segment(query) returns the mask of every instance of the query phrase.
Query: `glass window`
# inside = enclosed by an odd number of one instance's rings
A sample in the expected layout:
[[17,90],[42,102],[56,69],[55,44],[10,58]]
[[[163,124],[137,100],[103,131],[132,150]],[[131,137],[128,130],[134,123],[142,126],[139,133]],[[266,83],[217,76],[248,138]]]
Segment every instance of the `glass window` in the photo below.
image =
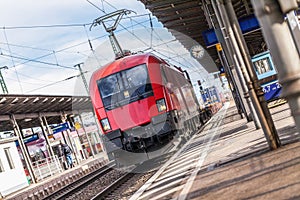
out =
[[4,148],[4,151],[8,162],[10,167],[10,169],[14,169],[15,168],[13,160],[10,152],[10,148]]
[[114,74],[100,80],[99,87],[100,93],[101,91],[102,98],[104,98],[108,96],[110,96],[116,93],[120,92],[121,87],[120,89],[119,81],[117,80],[121,79],[118,77],[121,75],[117,74]]
[[147,81],[147,72],[145,67],[139,66],[141,67],[138,67],[132,68],[123,72],[126,74],[127,81],[128,79],[129,88],[135,87],[143,85],[146,85]]
[[117,73],[104,78],[97,81],[98,87],[100,91],[101,97],[105,108],[109,110],[132,102],[140,99],[145,98],[153,94],[147,92],[152,92],[152,88],[149,82],[149,78],[147,68],[145,64],[142,64],[126,70],[121,71]]

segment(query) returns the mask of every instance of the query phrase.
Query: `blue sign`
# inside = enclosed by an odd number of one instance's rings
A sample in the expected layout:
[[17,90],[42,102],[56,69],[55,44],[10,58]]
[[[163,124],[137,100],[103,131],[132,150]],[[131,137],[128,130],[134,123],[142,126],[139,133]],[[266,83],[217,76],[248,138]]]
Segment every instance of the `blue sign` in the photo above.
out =
[[64,131],[70,129],[69,125],[66,121],[66,123],[64,123],[57,125],[51,127],[53,134]]
[[215,86],[208,88],[203,89],[205,90],[200,91],[201,93],[201,94],[204,104],[208,104],[213,103],[220,102],[220,100],[217,90]]
[[207,47],[214,45],[217,45],[215,44],[219,43],[216,35],[214,29],[208,29],[210,30],[203,31],[202,34],[204,41]]
[[259,23],[255,15],[253,14],[251,15],[249,15],[245,17],[241,18],[238,20],[239,22],[240,27],[243,34],[246,33],[259,29],[260,27]]
[[[260,27],[259,23],[255,15],[248,15],[248,16],[238,19],[240,27],[243,34],[259,29]],[[216,35],[214,29],[208,29],[210,30],[203,31],[202,34],[204,41],[207,47],[214,45],[218,43],[219,43]]]
[[262,88],[264,93],[265,100],[268,101],[278,98],[279,98],[281,93],[282,87],[278,82],[277,80],[263,85],[262,84]]
[[[33,135],[27,137],[23,139],[24,144],[27,144],[28,143],[36,140],[40,138],[39,137],[37,134],[33,134]],[[17,141],[15,141],[17,147],[18,145],[19,147],[19,142]]]

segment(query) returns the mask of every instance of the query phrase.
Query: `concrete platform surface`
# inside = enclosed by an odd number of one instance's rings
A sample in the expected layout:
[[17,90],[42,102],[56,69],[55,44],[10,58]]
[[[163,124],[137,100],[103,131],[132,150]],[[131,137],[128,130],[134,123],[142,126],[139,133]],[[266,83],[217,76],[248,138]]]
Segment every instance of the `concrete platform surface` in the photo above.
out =
[[204,173],[200,173],[194,182],[193,186],[188,195],[188,199],[268,199],[300,199],[300,142],[296,142],[288,145],[286,145],[277,150],[264,153],[260,155],[254,155],[242,161],[232,163],[219,167],[214,170]]
[[284,199],[300,199],[300,135],[297,131],[293,118],[291,116],[288,103],[271,109],[272,117],[279,135],[282,145],[278,150],[270,151],[263,133],[262,129],[256,130],[253,122],[246,122],[246,120],[238,118],[237,115],[230,115],[230,111],[234,112],[235,108],[231,105],[225,118],[222,124],[219,128],[220,133],[219,138],[215,140],[206,159],[202,168],[198,173],[189,192],[185,199]]

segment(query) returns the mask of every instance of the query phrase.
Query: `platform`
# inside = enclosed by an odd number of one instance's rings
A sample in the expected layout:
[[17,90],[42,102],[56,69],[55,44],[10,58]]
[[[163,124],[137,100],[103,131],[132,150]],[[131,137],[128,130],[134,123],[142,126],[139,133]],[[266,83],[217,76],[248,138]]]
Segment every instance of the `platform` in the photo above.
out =
[[42,194],[42,193],[54,191],[64,184],[68,184],[68,182],[71,182],[79,176],[82,176],[95,170],[96,170],[106,163],[107,163],[106,157],[103,152],[102,152],[92,157],[91,157],[72,168],[66,170],[53,176],[47,178],[35,184],[30,184],[30,186],[3,198],[3,199],[8,200],[14,200],[37,199],[42,199],[38,197]]
[[[234,111],[234,107],[231,105],[222,125],[218,128],[221,131],[219,139],[214,142],[205,160],[202,168],[198,173],[188,193],[184,195],[186,199],[300,199],[300,184],[299,180],[300,176],[300,136],[296,129],[293,119],[290,114],[290,110],[287,103],[271,109],[271,114],[282,143],[282,147],[274,151],[270,151],[265,138],[261,129],[256,130],[253,123],[247,123],[245,119],[238,119],[236,115],[229,114]],[[180,199],[180,193],[177,197]]]
[[[218,127],[214,127],[218,132],[211,143],[208,151],[201,166],[190,184],[183,183],[191,186],[186,190],[178,190],[173,197],[176,199],[276,199],[299,199],[300,195],[300,184],[299,180],[300,174],[300,136],[296,129],[288,104],[284,104],[271,109],[272,117],[281,140],[282,146],[278,150],[270,151],[263,133],[262,129],[256,130],[253,122],[247,122],[245,118],[241,119],[232,101],[223,118]],[[60,179],[55,177],[47,180],[42,183],[35,184],[20,192],[14,196],[7,197],[6,199],[33,199],[32,197],[44,188],[55,184]],[[70,177],[86,168],[91,168],[95,163],[103,161],[101,157],[89,160],[79,166],[60,175],[61,179]],[[198,136],[204,135],[210,131],[211,125],[207,124]]]

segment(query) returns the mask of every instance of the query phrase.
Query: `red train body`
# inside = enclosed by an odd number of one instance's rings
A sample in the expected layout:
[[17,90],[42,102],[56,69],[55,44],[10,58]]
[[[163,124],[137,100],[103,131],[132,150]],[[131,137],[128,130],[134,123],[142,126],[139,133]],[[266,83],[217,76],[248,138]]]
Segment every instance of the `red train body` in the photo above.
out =
[[103,132],[104,147],[110,159],[115,159],[118,151],[138,152],[164,142],[164,141],[172,139],[175,134],[187,134],[196,129],[201,122],[199,106],[191,84],[181,71],[171,67],[163,60],[151,54],[137,54],[124,57],[102,67],[93,73],[90,82],[90,94],[94,108]]

